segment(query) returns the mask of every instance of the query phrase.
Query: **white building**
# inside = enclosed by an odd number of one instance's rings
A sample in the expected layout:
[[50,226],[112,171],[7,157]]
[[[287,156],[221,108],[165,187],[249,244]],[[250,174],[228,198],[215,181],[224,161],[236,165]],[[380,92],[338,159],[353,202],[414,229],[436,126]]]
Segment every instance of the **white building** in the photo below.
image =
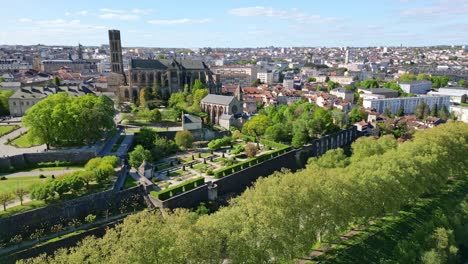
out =
[[399,84],[401,88],[405,93],[420,94],[425,94],[431,90],[432,88],[432,81],[421,80],[420,81],[406,82],[399,83]]
[[287,89],[293,89],[294,87],[294,80],[292,79],[284,79],[283,82],[283,87]]
[[432,91],[428,93],[429,95],[450,96],[452,104],[453,103],[463,103],[466,101],[468,94],[468,88],[458,87],[447,87],[443,88],[439,88],[438,91]]
[[456,116],[458,121],[462,121],[463,122],[468,123],[468,107],[458,106],[451,105],[450,110]]
[[353,102],[354,98],[354,94],[353,92],[348,90],[344,88],[337,88],[330,91],[330,94],[348,101],[349,102]]
[[436,104],[439,110],[444,104],[449,110],[450,104],[450,96],[424,96],[422,97],[410,97],[398,98],[376,99],[366,99],[362,102],[364,107],[370,109],[375,109],[376,112],[383,113],[386,109],[390,109],[391,113],[396,114],[401,106],[403,106],[404,112],[406,114],[413,114],[415,110],[417,105],[422,101],[426,103],[431,110]]
[[262,83],[271,84],[273,83],[273,73],[271,72],[258,72],[257,75],[257,79],[259,79]]
[[4,59],[0,60],[0,70],[4,70],[8,71],[15,70],[27,70],[32,68],[32,65],[25,62],[19,61],[15,59]]

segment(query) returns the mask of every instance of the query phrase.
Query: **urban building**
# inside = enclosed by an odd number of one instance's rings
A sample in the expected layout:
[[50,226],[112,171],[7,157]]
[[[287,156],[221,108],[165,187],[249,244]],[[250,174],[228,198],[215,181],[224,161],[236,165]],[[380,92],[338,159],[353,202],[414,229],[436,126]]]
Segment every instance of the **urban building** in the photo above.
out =
[[349,102],[353,102],[354,100],[354,94],[353,92],[348,90],[344,88],[335,88],[337,89],[332,89],[330,92],[330,94],[342,99],[343,99]]
[[20,89],[21,87],[21,83],[19,82],[0,82],[0,90],[9,90],[14,92]]
[[8,101],[10,112],[12,116],[21,116],[25,114],[27,110],[41,100],[45,98],[50,95],[56,94],[60,92],[65,92],[72,96],[76,97],[81,96],[88,94],[94,94],[89,88],[83,85],[73,86],[62,86],[58,87],[54,85],[50,85],[46,86],[27,86],[23,87],[17,91],[10,97]]
[[399,83],[399,84],[401,88],[405,93],[418,94],[425,94],[429,92],[432,88],[432,81],[421,80],[419,81],[405,82]]
[[238,125],[236,120],[242,116],[243,110],[243,94],[241,86],[239,85],[236,92],[234,96],[218,95],[213,94],[209,94],[201,100],[201,107],[204,112],[208,114],[209,121],[214,125],[218,125],[228,130],[232,126]]
[[32,65],[28,63],[15,59],[0,59],[0,71],[8,71],[23,70],[27,70],[32,68]]
[[453,103],[465,103],[467,100],[468,92],[468,88],[460,87],[443,87],[445,88],[440,88],[436,91],[432,91],[427,94],[431,95],[450,96],[452,104]]
[[425,102],[431,110],[436,104],[439,110],[444,104],[449,110],[450,104],[450,96],[422,96],[420,97],[409,97],[397,98],[375,99],[367,99],[363,100],[363,107],[374,110],[379,113],[384,113],[385,109],[389,109],[392,114],[396,114],[402,105],[405,114],[412,114],[415,112],[416,106],[422,102]]
[[394,98],[398,97],[398,91],[387,88],[376,88],[372,89],[358,89],[358,93],[361,93],[361,95],[374,95],[381,96],[384,98]]
[[40,64],[40,71],[45,72],[52,72],[57,71],[63,68],[67,68],[74,72],[97,72],[97,65],[98,61],[96,60],[43,60]]

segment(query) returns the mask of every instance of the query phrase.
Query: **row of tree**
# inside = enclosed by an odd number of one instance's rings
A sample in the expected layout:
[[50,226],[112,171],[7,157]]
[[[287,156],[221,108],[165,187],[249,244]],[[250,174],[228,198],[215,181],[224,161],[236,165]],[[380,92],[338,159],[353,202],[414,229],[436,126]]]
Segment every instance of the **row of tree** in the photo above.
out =
[[85,170],[75,172],[58,177],[49,179],[36,185],[30,190],[31,196],[34,199],[47,201],[53,199],[57,196],[60,200],[64,194],[70,192],[75,195],[80,193],[84,188],[88,189],[91,182],[95,182],[99,185],[102,185],[108,182],[111,177],[115,175],[114,167],[118,165],[119,159],[114,156],[107,156],[102,158],[92,158],[85,166]]
[[13,94],[13,92],[8,90],[4,90],[0,91],[0,116],[6,116],[10,114],[9,106],[8,102],[9,96],[10,98]]
[[298,101],[290,106],[282,105],[278,107],[272,106],[267,107],[261,110],[258,115],[253,117],[243,125],[242,132],[247,135],[257,137],[264,137],[267,139],[278,142],[291,142],[294,147],[301,147],[312,139],[337,131],[339,127],[345,117],[334,114],[330,111],[304,101]]
[[[432,129],[416,132],[413,140],[399,144],[392,138],[360,138],[352,145],[353,155],[349,158],[338,151],[328,152],[323,158],[311,160],[308,168],[294,173],[286,171],[276,173],[267,178],[258,179],[253,188],[248,189],[240,196],[231,200],[230,205],[211,215],[199,216],[181,208],[172,213],[144,212],[128,217],[124,223],[107,232],[103,239],[87,238],[77,247],[67,250],[60,250],[52,257],[41,256],[29,263],[61,262],[72,263],[90,262],[94,263],[113,262],[138,263],[221,263],[227,259],[232,263],[285,263],[301,257],[308,253],[313,244],[322,241],[332,241],[353,226],[369,222],[377,217],[394,213],[409,202],[424,194],[430,195],[439,191],[449,178],[466,178],[468,143],[468,124],[453,122]],[[326,163],[327,167],[319,166]]]
[[77,97],[70,96],[66,93],[60,93],[50,96],[40,101],[29,109],[23,117],[23,125],[28,128],[28,135],[33,138],[37,139],[38,143],[57,146],[72,145],[80,145],[94,143],[115,130],[115,124],[113,119],[114,113],[114,105],[111,99],[105,96],[100,96],[88,95]]

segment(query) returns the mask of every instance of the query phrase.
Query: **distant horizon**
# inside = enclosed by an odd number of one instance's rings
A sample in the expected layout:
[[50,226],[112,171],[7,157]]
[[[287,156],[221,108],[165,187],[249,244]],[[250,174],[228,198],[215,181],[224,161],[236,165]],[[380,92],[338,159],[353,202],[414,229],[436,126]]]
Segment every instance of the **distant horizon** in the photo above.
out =
[[0,42],[10,45],[33,45],[38,44],[73,46],[80,42],[87,46],[98,46],[107,42],[107,29],[119,29],[122,33],[122,47],[144,47],[181,48],[185,46],[198,47],[267,47],[272,45],[276,47],[359,47],[396,46],[414,47],[437,46],[452,43],[468,46],[468,0],[387,0],[377,1],[365,0],[351,1],[335,0],[324,2],[297,0],[284,1],[250,0],[223,1],[205,0],[196,2],[190,1],[161,1],[141,0],[137,2],[103,0],[99,1],[83,0],[79,2],[68,2],[23,0],[14,1],[2,7],[3,14],[0,20],[4,28],[0,33]]

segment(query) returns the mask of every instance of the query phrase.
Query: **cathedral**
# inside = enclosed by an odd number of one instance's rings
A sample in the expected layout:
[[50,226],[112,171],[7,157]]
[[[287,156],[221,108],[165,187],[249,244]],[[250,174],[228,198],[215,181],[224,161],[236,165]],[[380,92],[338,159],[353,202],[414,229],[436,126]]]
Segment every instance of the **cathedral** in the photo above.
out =
[[130,60],[129,75],[129,85],[134,89],[140,89],[144,87],[149,87],[153,88],[156,86],[164,97],[168,98],[171,93],[179,92],[183,91],[185,85],[192,87],[196,79],[200,80],[209,90],[211,94],[216,94],[220,93],[220,85],[213,74],[205,63],[201,61],[166,59],[151,60],[135,59]]
[[117,96],[123,99],[130,100],[138,97],[140,89],[145,88],[157,88],[160,94],[165,98],[169,98],[171,93],[180,92],[184,90],[185,84],[191,88],[197,79],[201,81],[209,90],[210,94],[219,94],[221,90],[221,85],[216,77],[205,63],[201,61],[192,60],[160,59],[131,59],[129,65],[129,69],[127,73],[124,72],[123,65],[120,31],[116,30],[109,30],[109,39],[111,58],[111,68],[112,72],[108,78],[108,86],[116,91]]

